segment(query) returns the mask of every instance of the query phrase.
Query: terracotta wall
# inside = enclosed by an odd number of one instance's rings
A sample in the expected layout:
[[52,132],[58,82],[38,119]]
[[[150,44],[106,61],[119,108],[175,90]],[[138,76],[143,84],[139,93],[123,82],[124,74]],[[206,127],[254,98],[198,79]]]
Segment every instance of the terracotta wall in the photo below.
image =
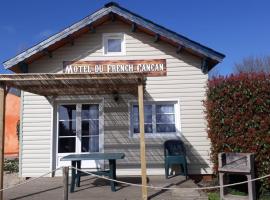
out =
[[17,124],[20,118],[20,97],[10,93],[8,93],[6,97],[6,116],[5,121],[6,119],[5,126],[5,151],[4,149],[5,156],[18,156],[19,150],[19,145],[17,133]]

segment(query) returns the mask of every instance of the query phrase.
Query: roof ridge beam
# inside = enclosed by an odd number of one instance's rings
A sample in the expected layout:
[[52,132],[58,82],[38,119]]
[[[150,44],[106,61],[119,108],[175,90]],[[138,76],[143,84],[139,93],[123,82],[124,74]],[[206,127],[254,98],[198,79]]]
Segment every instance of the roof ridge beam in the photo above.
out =
[[116,14],[112,12],[110,12],[109,15],[112,22],[115,22],[116,20]]

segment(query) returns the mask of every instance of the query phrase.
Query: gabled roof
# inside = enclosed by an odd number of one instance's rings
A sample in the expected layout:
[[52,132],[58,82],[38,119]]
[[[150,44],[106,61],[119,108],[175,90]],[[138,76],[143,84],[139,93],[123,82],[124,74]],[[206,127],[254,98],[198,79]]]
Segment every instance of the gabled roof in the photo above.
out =
[[208,70],[210,69],[218,63],[222,61],[225,55],[205,46],[201,44],[191,40],[177,33],[167,29],[130,11],[124,8],[113,2],[104,5],[104,7],[67,28],[43,41],[36,45],[28,49],[3,63],[5,69],[10,69],[18,65],[23,64],[27,64],[32,62],[40,57],[50,53],[54,50],[60,47],[78,37],[83,33],[89,31],[103,23],[107,20],[113,20],[116,18],[132,25],[135,31],[135,27],[142,30],[151,35],[155,36],[157,40],[160,39],[170,43],[171,44],[176,47],[179,51],[184,48],[185,50],[208,60]]

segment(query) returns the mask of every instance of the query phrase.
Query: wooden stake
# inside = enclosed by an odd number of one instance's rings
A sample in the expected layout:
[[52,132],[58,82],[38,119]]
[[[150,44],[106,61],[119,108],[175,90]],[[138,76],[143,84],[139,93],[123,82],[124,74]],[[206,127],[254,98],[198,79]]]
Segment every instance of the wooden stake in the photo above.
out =
[[[0,189],[3,189],[3,179],[4,157],[4,147],[5,129],[5,105],[6,101],[5,100],[6,94],[5,85],[2,85],[0,88]],[[3,191],[0,191],[0,200],[3,200]]]
[[147,186],[147,180],[146,167],[145,148],[145,143],[144,124],[144,112],[143,93],[143,85],[142,83],[138,85],[138,96],[139,110],[139,114],[140,132],[140,150],[141,168],[141,172],[142,186],[143,184],[142,191],[142,200],[147,200],[148,198],[146,184]]
[[68,189],[69,175],[69,167],[64,167],[62,168],[63,174],[63,200],[68,200],[68,191],[69,193]]

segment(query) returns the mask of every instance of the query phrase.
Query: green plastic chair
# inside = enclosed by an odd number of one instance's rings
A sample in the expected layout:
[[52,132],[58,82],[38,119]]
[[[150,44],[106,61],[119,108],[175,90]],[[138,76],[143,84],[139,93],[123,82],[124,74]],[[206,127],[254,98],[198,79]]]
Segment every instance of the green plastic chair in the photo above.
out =
[[169,174],[169,169],[171,169],[173,165],[178,165],[182,167],[181,173],[175,174],[178,175],[183,175],[186,177],[186,181],[188,177],[186,154],[186,151],[184,145],[184,143],[180,140],[168,140],[164,142],[164,147],[165,165],[165,175],[168,180]]

